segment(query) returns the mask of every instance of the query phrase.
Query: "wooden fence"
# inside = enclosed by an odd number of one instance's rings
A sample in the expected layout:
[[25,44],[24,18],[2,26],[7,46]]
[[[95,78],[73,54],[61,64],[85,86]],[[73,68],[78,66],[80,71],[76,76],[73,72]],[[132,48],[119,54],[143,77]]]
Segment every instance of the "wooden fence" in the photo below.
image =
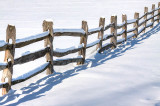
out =
[[[53,22],[45,20],[42,25],[43,27],[43,33],[32,36],[22,39],[17,39],[16,41],[16,30],[15,26],[9,25],[8,26],[6,32],[6,43],[5,41],[0,43],[0,51],[5,51],[5,54],[4,63],[0,63],[0,70],[3,70],[3,73],[1,81],[0,88],[2,88],[2,95],[7,94],[8,92],[11,88],[11,86],[24,81],[36,75],[45,70],[46,70],[47,75],[51,74],[55,71],[54,70],[53,66],[58,65],[65,65],[73,62],[77,62],[78,65],[83,64],[84,64],[86,55],[86,49],[87,49],[96,45],[96,50],[97,48],[99,53],[100,53],[110,48],[112,49],[116,48],[117,45],[122,43],[133,37],[135,38],[140,34],[150,27],[153,28],[153,26],[156,21],[159,23],[160,17],[160,1],[157,8],[155,8],[155,4],[152,5],[152,9],[149,13],[148,11],[148,7],[144,7],[144,15],[140,17],[139,18],[139,13],[135,12],[134,19],[131,20],[127,20],[127,15],[122,15],[122,24],[117,24],[117,16],[111,16],[111,24],[107,25],[105,25],[105,18],[100,18],[99,23],[99,28],[89,29],[86,21],[82,21],[82,28],[80,29],[53,29]],[[46,58],[46,63],[41,66],[34,72],[33,73],[21,78],[16,79],[12,79],[13,69],[14,65],[26,63],[45,56]],[[80,46],[79,47],[63,51],[64,52],[58,51],[54,51],[53,48],[53,40],[55,36],[67,36],[80,37]],[[18,58],[14,58],[15,50],[16,48],[20,48],[36,42],[40,41],[44,39],[44,43],[45,49],[40,50],[29,54],[23,55],[24,56]],[[78,58],[73,58],[61,60],[53,60],[53,56],[60,57],[65,56],[72,53],[76,53],[77,51],[79,56]],[[96,33],[98,33],[98,39],[94,42],[87,44],[87,40],[88,36],[90,36]],[[102,44],[103,41],[107,40],[110,39],[110,43],[103,45]],[[107,35],[104,35],[104,32],[110,29],[111,33]],[[133,24],[133,28],[132,29],[128,29],[128,25],[131,25],[129,24]],[[122,39],[117,40],[117,36],[122,36]],[[8,43],[10,39],[12,39],[12,43]],[[119,32],[117,32],[118,29],[123,29]],[[8,79],[8,82],[5,82],[6,78]],[[151,20],[151,23],[147,22]],[[141,29],[139,28],[142,27]]]

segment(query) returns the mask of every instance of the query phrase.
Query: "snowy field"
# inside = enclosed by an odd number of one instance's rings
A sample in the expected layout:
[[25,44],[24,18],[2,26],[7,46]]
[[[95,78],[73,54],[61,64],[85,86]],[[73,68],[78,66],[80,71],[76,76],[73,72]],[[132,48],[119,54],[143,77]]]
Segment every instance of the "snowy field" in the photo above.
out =
[[[7,95],[0,97],[0,105],[9,105],[13,106],[20,105],[25,106],[32,105],[39,106],[43,105],[56,106],[160,106],[160,55],[160,39],[159,35],[160,25],[156,25],[153,30],[149,30],[146,34],[140,36],[136,39],[129,40],[125,44],[121,45],[116,49],[111,51],[107,51],[101,54],[92,51],[96,48],[87,51],[87,58],[86,63],[82,66],[75,66],[75,64],[70,64],[65,66],[55,67],[54,68],[56,72],[52,75],[46,76],[44,72],[22,83],[12,86],[12,90]],[[53,19],[54,23],[54,28],[81,28],[81,20],[87,20],[89,28],[93,28],[98,27],[99,19],[101,16],[106,18],[106,25],[110,23],[110,15],[118,15],[118,23],[121,24],[121,15],[126,13],[129,19],[133,19],[135,12],[139,12],[141,17],[143,14],[145,5],[151,10],[151,6],[154,2],[157,8],[158,0],[85,0],[31,0],[33,1],[25,0],[6,0],[4,1],[0,0],[0,16],[1,14],[0,23],[0,40],[5,40],[5,31],[8,24],[14,24],[16,27],[17,39],[27,37],[42,32],[42,23],[44,19]],[[45,58],[41,58],[23,65],[18,65],[14,66],[14,73],[13,78],[20,76],[39,66],[45,62]],[[58,48],[61,49],[79,45],[79,38],[67,37],[54,37],[54,49]],[[43,41],[42,41],[31,45],[30,45],[20,49],[16,49],[15,57],[19,57],[26,52],[30,52],[42,49],[43,45]],[[98,40],[96,35],[88,38],[88,43]],[[3,62],[4,56],[4,52],[0,52],[0,62]],[[69,56],[67,57],[77,56],[77,53]]]

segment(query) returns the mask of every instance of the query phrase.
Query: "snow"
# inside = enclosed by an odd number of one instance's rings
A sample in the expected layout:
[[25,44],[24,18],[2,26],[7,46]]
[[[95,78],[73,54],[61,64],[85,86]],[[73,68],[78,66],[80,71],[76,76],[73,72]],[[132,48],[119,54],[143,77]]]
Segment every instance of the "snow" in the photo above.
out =
[[145,28],[144,27],[142,28],[139,30],[138,29],[138,34],[142,32]]
[[118,39],[117,42],[117,43],[122,42],[126,41],[125,40],[125,38],[120,38],[122,39]]
[[16,78],[13,78],[12,81],[14,81],[28,78],[29,77],[32,75],[33,75],[41,70],[43,70],[49,63],[48,62],[40,66],[35,69],[30,71],[31,72],[25,73],[22,75]]
[[131,20],[127,20],[127,22],[128,24],[133,23],[137,21],[137,19],[133,19]]
[[121,31],[116,34],[119,35],[120,35],[124,33],[126,31],[124,30]]
[[103,37],[104,40],[106,38],[111,35],[105,34]]
[[89,29],[88,32],[89,33],[97,31],[99,31],[103,28],[102,27],[98,27],[98,28]]
[[48,35],[49,33],[49,31],[44,32],[39,34],[33,35],[32,36],[20,39],[18,39],[17,38],[16,43],[19,43],[29,41],[35,39],[44,37]]
[[76,49],[81,48],[85,45],[84,44],[80,44],[80,45],[77,46],[79,47],[73,46],[65,49],[61,49],[57,48],[53,50],[56,52],[65,52]]
[[131,32],[135,30],[137,28],[131,28],[133,29],[128,29],[127,32]]
[[90,47],[95,45],[99,43],[101,39],[99,39],[91,43],[87,44],[87,47]]
[[0,40],[0,47],[2,47],[7,44],[4,40]]
[[117,24],[118,27],[119,25],[119,27],[124,25],[126,23],[124,22],[120,24]]
[[60,32],[59,33],[69,32],[78,33],[85,34],[85,31],[82,29],[54,29],[55,34],[56,33]]
[[129,39],[135,35],[133,32],[132,34],[128,35],[127,34],[127,39]]
[[[159,56],[160,48],[156,45],[160,45],[160,39],[159,34],[160,24],[157,27],[145,34],[133,39],[128,39],[126,43],[118,46],[115,50],[105,51],[101,55],[96,52],[87,55],[86,61],[84,65],[75,66],[71,64],[63,66],[53,66],[56,72],[52,75],[48,75],[44,72],[22,83],[12,86],[12,90],[6,95],[0,97],[0,105],[10,105],[14,106],[18,105],[22,106],[35,105],[42,106],[46,100],[45,105],[60,106],[137,106],[160,106],[160,88],[159,84],[160,80],[159,76],[160,64],[159,66],[160,61]],[[28,39],[28,35],[35,35],[38,33],[42,32],[42,23],[44,19],[51,18],[53,19],[54,29],[61,29],[61,33],[66,32],[60,28],[78,29],[78,31],[72,30],[70,31],[81,32],[85,33],[79,30],[82,20],[86,20],[90,29],[96,28],[99,24],[99,17],[104,15],[107,26],[110,22],[110,16],[115,13],[118,17],[118,23],[122,23],[121,15],[123,13],[127,14],[127,20],[132,20],[136,11],[140,12],[140,17],[144,12],[145,5],[151,9],[151,4],[156,3],[156,7],[159,0],[103,0],[99,1],[93,0],[65,0],[61,1],[53,0],[32,0],[32,2],[25,0],[19,0],[15,1],[11,0],[0,0],[0,12],[1,16],[0,23],[0,40],[5,40],[6,30],[6,26],[11,23],[15,24],[16,28],[16,34],[18,39],[24,39],[24,41],[31,40],[34,36]],[[46,61],[45,57],[32,61],[23,65],[18,65],[14,66],[13,79],[20,78],[29,75],[30,71],[37,72],[35,67],[42,66]],[[66,49],[79,44],[80,38],[78,37],[66,37],[54,37],[53,44],[53,48]],[[42,41],[30,46],[25,46],[24,48],[16,49],[15,53],[15,58],[27,51],[36,51],[42,49],[45,41]],[[97,34],[95,38],[92,35],[87,38],[89,44],[97,40]],[[0,52],[0,63],[4,58],[4,52]],[[69,58],[77,56],[76,53],[64,58]],[[106,40],[103,44],[104,45],[111,40]],[[111,33],[109,32],[105,31],[105,35]],[[128,38],[135,34],[127,35]],[[92,48],[87,50],[87,52],[93,50]],[[52,57],[55,59],[62,59],[60,58]]]

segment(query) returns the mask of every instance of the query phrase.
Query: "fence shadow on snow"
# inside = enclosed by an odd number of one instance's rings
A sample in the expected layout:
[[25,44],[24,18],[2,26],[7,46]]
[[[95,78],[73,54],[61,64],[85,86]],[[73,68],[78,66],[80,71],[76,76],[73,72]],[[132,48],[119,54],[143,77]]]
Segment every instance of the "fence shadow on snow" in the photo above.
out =
[[[104,62],[109,60],[123,55],[127,50],[134,49],[134,47],[135,45],[143,43],[142,41],[149,38],[152,35],[160,31],[160,23],[147,32],[141,35],[137,38],[129,39],[126,43],[119,46],[111,52],[105,51],[105,52],[101,54],[97,53],[96,54],[93,59],[88,58],[85,63],[86,64],[82,65],[75,67],[75,68],[62,73],[56,72],[53,74],[47,76],[41,79],[40,79],[34,83],[29,84],[27,87],[24,87],[20,89],[21,93],[17,93],[16,90],[11,90],[8,94],[3,96],[4,97],[0,97],[0,101],[1,101],[0,105],[2,105],[6,103],[11,102],[15,100],[15,98],[20,98],[19,100],[13,103],[8,104],[8,106],[17,105],[24,102],[36,99],[45,95],[42,94],[52,89],[55,85],[59,84],[64,80],[73,76],[75,76],[77,75],[79,71],[83,71],[87,69],[89,64],[91,64],[90,67],[95,67],[104,63]],[[45,83],[43,83],[44,81],[45,79]],[[33,93],[30,93],[31,92]]]

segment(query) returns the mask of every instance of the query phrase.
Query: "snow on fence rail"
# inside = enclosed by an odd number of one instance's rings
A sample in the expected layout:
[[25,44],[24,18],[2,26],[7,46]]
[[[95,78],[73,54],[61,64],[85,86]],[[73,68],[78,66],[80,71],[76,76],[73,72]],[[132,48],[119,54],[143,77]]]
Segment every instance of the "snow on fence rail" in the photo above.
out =
[[[99,27],[91,29],[88,29],[88,26],[86,21],[82,21],[82,28],[80,29],[54,29],[53,26],[53,22],[51,21],[43,21],[43,33],[42,33],[25,38],[21,39],[16,39],[16,31],[15,26],[9,25],[8,25],[6,33],[6,42],[4,41],[0,41],[0,51],[5,51],[5,54],[4,63],[0,63],[0,71],[3,70],[2,81],[2,83],[0,83],[0,88],[2,88],[2,95],[7,94],[8,92],[11,88],[11,86],[24,81],[36,75],[45,70],[47,71],[47,74],[51,74],[54,72],[53,65],[65,65],[70,63],[77,62],[78,66],[80,64],[84,64],[86,55],[86,49],[95,46],[99,53],[103,52],[103,51],[111,48],[112,49],[116,48],[117,45],[120,44],[133,37],[136,38],[140,33],[145,32],[145,29],[149,27],[153,27],[155,21],[156,23],[156,20],[159,24],[160,16],[160,1],[158,4],[158,8],[155,9],[155,5],[153,3],[152,7],[152,11],[148,12],[148,7],[144,7],[144,13],[145,14],[140,17],[139,18],[139,13],[135,12],[134,19],[130,20],[127,20],[127,15],[122,15],[122,24],[117,24],[117,16],[111,16],[111,24],[107,25],[105,25],[105,18],[100,18],[99,23]],[[13,65],[22,64],[32,61],[39,58],[43,57],[46,56],[46,62],[41,66],[40,66],[34,70],[31,71],[25,75],[22,76],[15,79],[12,79],[13,69]],[[54,36],[67,36],[80,37],[80,45],[77,47],[73,47],[65,49],[59,49],[53,50],[53,40]],[[36,42],[40,41],[44,40],[45,44],[45,48],[42,49],[31,53],[25,54],[22,56],[18,58],[14,58],[15,50],[16,48],[20,48],[25,46]],[[53,56],[60,57],[73,53],[76,53],[77,51],[79,56],[77,58],[73,58],[61,59],[53,60]],[[94,33],[98,33],[98,39],[91,43],[87,44],[87,39],[89,35],[96,34]],[[104,31],[111,29],[111,33],[109,34],[104,35]],[[127,26],[131,24],[133,24],[133,28],[127,30]],[[102,42],[109,39],[110,39],[110,43],[103,44]],[[118,36],[122,36],[122,38],[118,40],[117,39]],[[12,39],[12,43],[9,43],[9,39]],[[123,29],[119,32],[117,32],[118,29]],[[8,78],[8,82],[5,82],[6,78]],[[149,24],[148,21],[152,21]],[[150,15],[150,17],[146,16]],[[154,13],[157,12],[157,14]]]

